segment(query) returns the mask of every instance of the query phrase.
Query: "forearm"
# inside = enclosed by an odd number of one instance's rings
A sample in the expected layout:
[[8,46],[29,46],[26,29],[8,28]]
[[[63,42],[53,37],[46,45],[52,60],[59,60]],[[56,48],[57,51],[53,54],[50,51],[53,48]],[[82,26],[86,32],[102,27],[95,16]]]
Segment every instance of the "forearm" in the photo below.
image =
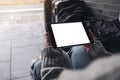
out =
[[42,80],[51,80],[57,78],[60,74],[64,68],[63,59],[63,57],[61,49],[55,49],[52,47],[46,47],[48,48],[43,49],[41,53],[41,58],[42,62],[41,73]]
[[111,56],[113,54],[109,52],[104,48],[104,47],[101,42],[102,41],[96,40],[95,43],[91,44],[91,47],[88,51],[88,52],[93,58],[97,58],[107,56]]

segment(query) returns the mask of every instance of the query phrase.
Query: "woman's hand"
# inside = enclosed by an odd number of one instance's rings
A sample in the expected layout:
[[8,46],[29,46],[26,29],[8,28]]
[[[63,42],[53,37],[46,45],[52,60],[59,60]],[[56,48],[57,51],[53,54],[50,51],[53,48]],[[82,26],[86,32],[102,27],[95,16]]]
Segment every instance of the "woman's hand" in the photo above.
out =
[[45,35],[46,40],[44,45],[45,47],[46,48],[50,46],[51,45],[50,41],[51,43],[50,37],[48,32],[46,32]]
[[[89,31],[90,33],[94,42],[96,42],[97,38],[96,37],[90,29]],[[84,48],[88,51],[91,47],[91,45],[90,44],[86,44],[85,46],[84,44]]]

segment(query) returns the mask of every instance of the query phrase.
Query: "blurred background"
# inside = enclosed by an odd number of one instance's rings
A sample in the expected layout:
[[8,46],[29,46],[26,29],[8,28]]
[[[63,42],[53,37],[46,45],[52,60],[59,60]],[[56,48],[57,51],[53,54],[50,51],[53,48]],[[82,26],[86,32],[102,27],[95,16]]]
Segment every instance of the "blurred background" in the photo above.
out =
[[39,55],[43,47],[44,41],[45,41],[44,36],[44,16],[43,1],[41,0],[0,0],[0,80],[32,80],[32,78],[30,74],[30,67],[32,59],[40,58],[39,57]]
[[43,2],[43,0],[0,0],[0,5],[14,5],[27,4],[38,4]]

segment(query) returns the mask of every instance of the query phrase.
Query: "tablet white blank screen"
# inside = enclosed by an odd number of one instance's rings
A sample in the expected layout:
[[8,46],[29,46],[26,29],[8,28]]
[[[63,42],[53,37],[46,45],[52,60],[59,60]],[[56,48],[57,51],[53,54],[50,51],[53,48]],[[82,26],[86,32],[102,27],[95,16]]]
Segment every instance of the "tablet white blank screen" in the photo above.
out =
[[74,23],[65,23],[55,24],[51,24],[51,25],[53,32],[54,37],[56,42],[57,47],[69,46],[74,45],[83,44],[90,43],[90,41],[83,26],[82,22],[78,22]]

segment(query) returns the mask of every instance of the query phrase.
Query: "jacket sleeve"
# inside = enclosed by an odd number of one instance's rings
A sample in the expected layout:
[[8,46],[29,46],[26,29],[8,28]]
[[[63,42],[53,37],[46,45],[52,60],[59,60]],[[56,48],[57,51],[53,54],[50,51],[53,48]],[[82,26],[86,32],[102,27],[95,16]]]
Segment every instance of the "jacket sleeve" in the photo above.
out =
[[112,54],[112,53],[107,51],[102,44],[101,41],[97,40],[95,40],[97,41],[92,44],[91,43],[91,47],[89,51],[88,52],[92,57],[96,59],[97,58],[107,56],[111,56]]
[[57,78],[65,67],[64,65],[63,58],[63,54],[61,49],[56,49],[58,48],[54,49],[53,47],[49,47],[44,49],[43,49],[41,53],[41,63],[42,61],[41,68],[41,74],[42,80],[49,80]]

